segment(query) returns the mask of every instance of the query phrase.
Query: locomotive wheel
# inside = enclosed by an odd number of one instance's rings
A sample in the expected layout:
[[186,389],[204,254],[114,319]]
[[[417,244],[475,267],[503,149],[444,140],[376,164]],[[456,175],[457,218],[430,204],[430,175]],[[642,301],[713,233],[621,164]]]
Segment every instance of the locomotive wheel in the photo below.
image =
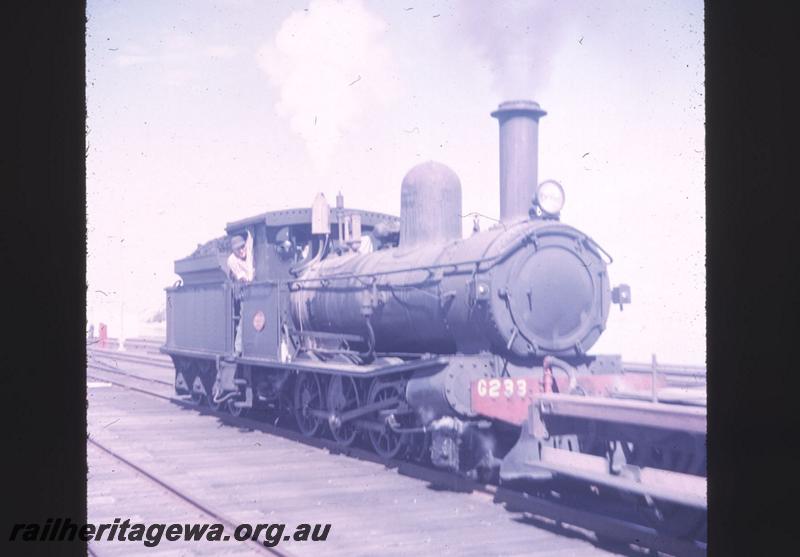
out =
[[216,412],[220,411],[222,407],[221,403],[214,402],[215,397],[218,396],[218,392],[217,373],[214,365],[210,362],[209,362],[202,366],[200,373],[203,378],[204,385],[208,393],[207,400],[207,404],[212,410]]
[[[183,358],[174,358],[175,376],[174,382],[176,394],[191,394],[192,387],[194,379],[194,371],[192,368],[190,360]],[[183,377],[183,381],[188,392],[178,392],[178,378],[179,374]]]
[[315,374],[306,372],[299,372],[295,380],[294,397],[294,402],[293,406],[295,418],[299,429],[305,436],[312,437],[318,434],[323,425],[324,421],[310,413],[309,410],[325,410],[325,402],[321,385],[319,379]]
[[430,464],[430,449],[431,437],[430,433],[425,433],[423,434],[415,434],[412,436],[412,440],[410,448],[408,452],[408,457],[410,460],[424,464]]
[[186,379],[190,381],[189,385],[190,391],[190,398],[193,403],[198,406],[203,406],[206,401],[206,395],[194,391],[194,384],[199,379],[205,389],[206,385],[204,371],[204,366],[202,361],[196,360],[187,364],[185,374]]
[[[376,414],[383,428],[381,431],[369,430],[369,438],[376,453],[385,458],[390,459],[405,455],[412,441],[412,435],[408,433],[398,433],[391,429],[384,419],[380,418],[381,414]],[[392,398],[398,398],[398,403],[405,397],[399,383],[393,382],[387,382],[376,379],[371,386],[368,397],[369,404],[383,401]]]
[[216,412],[220,411],[224,403],[215,402],[214,400],[218,395],[218,385],[216,381],[215,381],[213,386],[211,390],[211,395],[208,401],[209,407]]
[[245,408],[239,407],[234,404],[234,399],[228,399],[226,404],[229,414],[235,417],[239,417],[245,414]]
[[334,438],[340,446],[350,446],[357,437],[358,430],[353,422],[340,423],[335,419],[336,415],[358,408],[361,404],[361,399],[355,380],[351,377],[334,376],[329,383],[327,391],[327,407],[331,412],[331,419],[329,419],[329,427]]

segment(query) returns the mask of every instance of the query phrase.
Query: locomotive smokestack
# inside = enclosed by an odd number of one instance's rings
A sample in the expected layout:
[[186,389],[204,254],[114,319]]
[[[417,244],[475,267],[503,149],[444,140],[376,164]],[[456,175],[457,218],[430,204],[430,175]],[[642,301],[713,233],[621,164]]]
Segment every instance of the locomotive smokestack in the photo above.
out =
[[500,220],[506,222],[526,217],[538,183],[538,128],[539,118],[547,114],[535,101],[523,100],[502,102],[491,115],[499,120],[500,157]]

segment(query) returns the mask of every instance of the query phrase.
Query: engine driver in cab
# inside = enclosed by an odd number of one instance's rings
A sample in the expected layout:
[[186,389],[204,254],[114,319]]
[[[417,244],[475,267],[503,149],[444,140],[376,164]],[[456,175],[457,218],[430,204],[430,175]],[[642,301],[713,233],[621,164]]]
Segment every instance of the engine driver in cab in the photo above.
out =
[[232,252],[227,260],[230,275],[232,280],[244,282],[252,282],[254,278],[253,249],[253,238],[249,230],[247,232],[247,240],[238,235],[231,238],[231,246]]
[[[227,260],[229,275],[234,282],[248,283],[254,281],[254,274],[253,237],[248,229],[246,240],[240,236],[234,236],[231,240],[231,247],[232,251]],[[234,351],[239,356],[242,352],[242,334],[241,303],[237,299],[234,304],[234,312],[235,318],[238,322],[235,330],[234,347]]]

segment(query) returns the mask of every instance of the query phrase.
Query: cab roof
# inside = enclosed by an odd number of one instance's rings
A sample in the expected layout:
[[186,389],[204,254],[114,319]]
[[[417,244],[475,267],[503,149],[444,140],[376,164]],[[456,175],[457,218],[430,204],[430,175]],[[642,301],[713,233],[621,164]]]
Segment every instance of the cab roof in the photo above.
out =
[[[258,215],[235,221],[229,222],[225,229],[228,234],[256,224],[265,224],[270,227],[311,224],[311,208],[307,207],[266,212]],[[387,214],[350,208],[340,210],[345,214],[361,214],[361,226],[371,228],[380,222],[399,223],[399,217]],[[330,223],[336,222],[338,208],[332,207],[330,211]]]

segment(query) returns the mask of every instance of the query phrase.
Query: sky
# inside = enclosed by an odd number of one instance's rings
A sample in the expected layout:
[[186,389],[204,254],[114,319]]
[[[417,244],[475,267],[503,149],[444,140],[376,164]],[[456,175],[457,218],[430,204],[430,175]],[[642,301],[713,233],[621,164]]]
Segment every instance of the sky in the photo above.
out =
[[135,336],[146,316],[164,305],[164,288],[178,280],[172,264],[209,239],[223,235],[226,223],[270,210],[309,206],[319,191],[332,203],[340,190],[348,207],[399,214],[401,180],[418,163],[433,159],[451,167],[461,179],[463,213],[499,214],[498,127],[489,114],[502,100],[535,99],[548,114],[539,123],[539,179],[558,179],[567,193],[561,220],[591,235],[615,259],[608,269],[612,284],[631,284],[632,305],[612,308],[606,331],[591,352],[622,354],[625,360],[694,364],[705,363],[705,174],[703,1],[529,1],[525,2],[328,0],[263,2],[255,0],[135,1],[89,0],[87,7],[87,321],[108,323],[110,336]]

